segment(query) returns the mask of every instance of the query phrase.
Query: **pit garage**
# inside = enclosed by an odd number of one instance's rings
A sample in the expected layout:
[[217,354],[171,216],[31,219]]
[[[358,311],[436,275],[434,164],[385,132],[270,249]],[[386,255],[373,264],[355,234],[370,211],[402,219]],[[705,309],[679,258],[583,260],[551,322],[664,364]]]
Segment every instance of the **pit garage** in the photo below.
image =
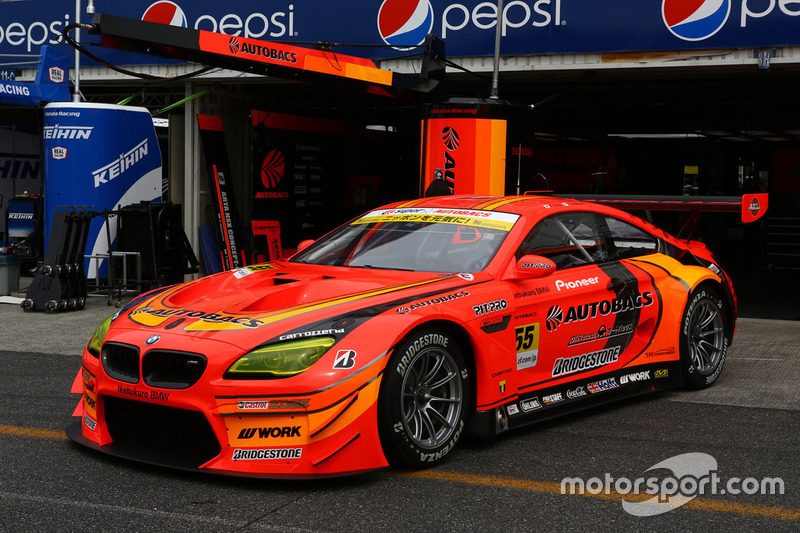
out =
[[[795,486],[800,475],[790,458],[797,453],[798,404],[793,389],[798,377],[797,352],[798,288],[793,276],[800,267],[800,127],[796,122],[800,50],[794,30],[799,12],[793,1],[664,2],[648,7],[629,1],[613,7],[578,1],[505,2],[497,97],[491,100],[496,8],[491,2],[376,2],[335,12],[318,2],[298,1],[258,16],[251,2],[193,6],[177,2],[139,2],[113,7],[96,0],[97,12],[162,22],[244,35],[265,17],[276,33],[293,29],[304,42],[371,43],[373,47],[333,47],[341,52],[373,58],[380,68],[403,74],[421,74],[421,54],[404,49],[410,37],[392,37],[390,15],[430,12],[432,32],[446,43],[446,78],[431,92],[387,96],[332,84],[273,78],[220,68],[183,80],[145,81],[121,75],[84,58],[80,89],[86,102],[143,106],[161,120],[156,128],[163,159],[163,200],[181,204],[181,220],[191,246],[202,257],[203,228],[214,230],[216,207],[197,115],[220,117],[238,219],[255,262],[270,259],[275,233],[255,234],[257,223],[279,221],[279,247],[286,251],[365,211],[388,202],[418,197],[425,188],[424,122],[437,107],[503,108],[496,116],[508,122],[502,192],[553,191],[558,194],[722,196],[769,192],[769,211],[762,221],[744,226],[736,213],[706,213],[697,221],[683,213],[638,211],[658,226],[706,242],[732,276],[739,298],[741,318],[723,379],[713,388],[697,393],[671,392],[589,411],[513,433],[490,445],[467,443],[442,467],[414,472],[390,470],[344,480],[282,482],[227,479],[175,472],[95,456],[67,442],[62,430],[76,401],[67,394],[88,334],[109,312],[104,302],[54,318],[0,306],[1,339],[0,364],[10,378],[2,391],[6,416],[0,420],[0,456],[9,467],[0,491],[0,523],[11,529],[51,530],[129,527],[163,529],[343,531],[370,524],[372,528],[419,530],[581,528],[612,521],[618,529],[697,529],[722,524],[729,528],[795,530],[800,514]],[[715,458],[714,472],[725,478],[782,479],[786,486],[783,494],[705,494],[659,516],[638,517],[624,508],[619,489],[580,496],[564,494],[563,479],[641,478],[667,458],[701,452]],[[4,105],[0,114],[7,130],[36,135],[39,110]],[[203,66],[160,59],[124,67],[158,76],[180,76]],[[36,150],[16,144],[5,157],[19,162]],[[328,37],[328,25],[315,19],[344,21],[340,32]],[[28,29],[37,19],[26,13],[19,24]],[[33,73],[22,67],[18,80],[33,79]],[[261,35],[281,43],[285,35]],[[91,47],[101,57],[109,50]]]

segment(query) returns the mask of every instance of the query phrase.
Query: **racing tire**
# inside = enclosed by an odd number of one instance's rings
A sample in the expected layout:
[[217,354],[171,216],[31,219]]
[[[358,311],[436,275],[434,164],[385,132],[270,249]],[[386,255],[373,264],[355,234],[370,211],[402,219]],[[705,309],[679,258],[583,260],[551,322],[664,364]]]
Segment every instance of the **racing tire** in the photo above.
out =
[[692,389],[701,389],[711,386],[718,378],[724,366],[731,337],[727,308],[717,289],[703,284],[690,294],[681,322],[680,341],[681,367],[686,387]]
[[442,462],[459,441],[464,431],[471,405],[472,385],[472,372],[462,349],[451,334],[441,329],[427,328],[414,332],[398,344],[385,370],[379,398],[379,432],[384,453],[392,466],[403,468],[419,468],[430,467]]

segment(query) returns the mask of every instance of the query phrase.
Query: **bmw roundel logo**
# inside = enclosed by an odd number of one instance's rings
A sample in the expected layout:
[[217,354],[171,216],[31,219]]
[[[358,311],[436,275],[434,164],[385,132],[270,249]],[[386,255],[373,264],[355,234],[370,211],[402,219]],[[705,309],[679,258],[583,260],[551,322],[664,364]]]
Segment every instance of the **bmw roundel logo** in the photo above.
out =
[[426,35],[432,31],[434,22],[434,12],[429,0],[384,0],[379,9],[377,20],[379,34],[385,43],[397,50],[410,50],[423,43]]
[[159,341],[161,337],[159,336],[161,335],[152,335],[145,341],[147,345],[152,345]]
[[150,5],[145,11],[142,16],[142,21],[164,24],[186,28],[187,26],[187,18],[182,8],[173,2],[165,0],[159,0]]
[[717,33],[724,26],[728,19],[731,11],[731,0],[663,0],[662,7],[662,16],[665,24],[671,33],[680,39],[687,41],[701,41],[709,38]]

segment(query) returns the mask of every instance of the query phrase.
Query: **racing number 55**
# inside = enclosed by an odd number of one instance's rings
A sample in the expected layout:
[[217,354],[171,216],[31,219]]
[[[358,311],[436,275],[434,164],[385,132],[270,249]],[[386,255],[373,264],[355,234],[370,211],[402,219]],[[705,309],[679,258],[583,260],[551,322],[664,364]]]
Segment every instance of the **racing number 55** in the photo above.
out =
[[519,352],[529,350],[535,341],[536,333],[536,324],[529,324],[531,325],[521,326],[516,328],[516,351]]
[[533,324],[522,325],[515,328],[516,338],[516,367],[517,371],[535,367],[538,361],[539,337],[539,323],[531,323]]

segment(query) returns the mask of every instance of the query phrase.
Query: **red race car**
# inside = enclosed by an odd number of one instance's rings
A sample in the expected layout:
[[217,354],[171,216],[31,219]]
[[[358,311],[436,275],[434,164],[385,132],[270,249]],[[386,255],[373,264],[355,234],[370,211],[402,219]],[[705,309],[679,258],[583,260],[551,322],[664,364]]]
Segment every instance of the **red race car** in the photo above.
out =
[[736,318],[736,301],[731,283],[707,248],[699,242],[680,240],[623,211],[597,203],[533,196],[499,198],[450,196],[396,203],[355,218],[286,260],[228,271],[140,296],[100,325],[86,346],[73,391],[83,395],[67,433],[75,441],[102,452],[155,464],[226,474],[271,477],[311,477],[354,473],[388,466],[419,467],[440,463],[468,432],[487,439],[506,430],[615,399],[677,387],[700,388],[714,384],[723,369]]

